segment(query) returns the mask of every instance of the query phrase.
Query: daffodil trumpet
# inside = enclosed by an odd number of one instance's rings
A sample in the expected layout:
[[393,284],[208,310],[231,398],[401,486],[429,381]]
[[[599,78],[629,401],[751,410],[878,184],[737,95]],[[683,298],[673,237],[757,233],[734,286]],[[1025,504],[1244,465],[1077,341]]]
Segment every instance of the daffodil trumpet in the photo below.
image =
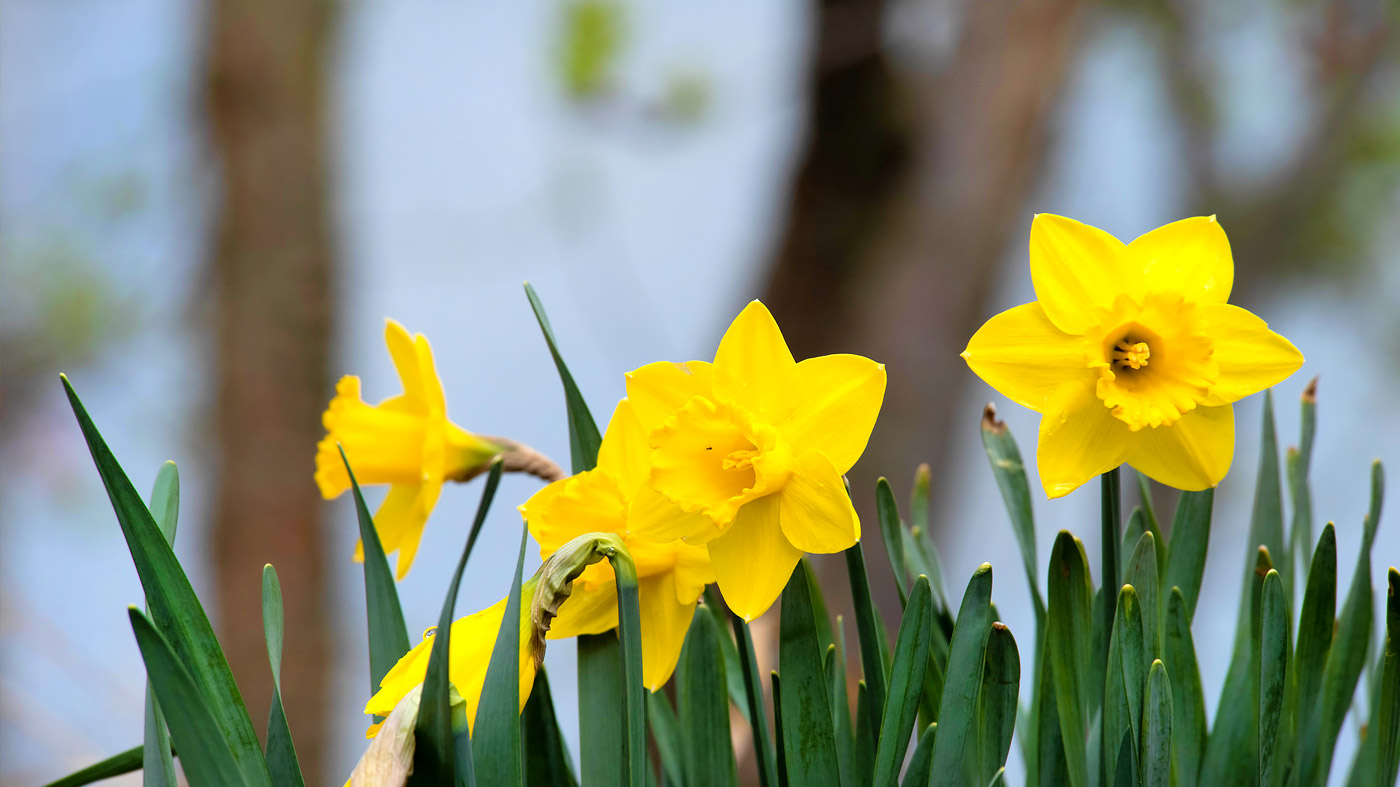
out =
[[[317,446],[315,479],[324,498],[333,499],[349,489],[350,479],[338,452],[343,448],[354,468],[361,486],[389,485],[389,491],[373,517],[386,553],[397,553],[396,579],[402,579],[412,566],[426,522],[446,482],[466,482],[486,471],[497,456],[504,460],[504,470],[529,473],[550,482],[564,476],[560,468],[541,453],[515,440],[474,434],[447,419],[444,392],[427,338],[420,334],[411,335],[399,322],[386,320],[385,340],[404,391],[373,406],[362,400],[360,378],[348,375],[341,379],[322,419],[327,433]],[[363,561],[363,545],[357,542],[354,560]]]

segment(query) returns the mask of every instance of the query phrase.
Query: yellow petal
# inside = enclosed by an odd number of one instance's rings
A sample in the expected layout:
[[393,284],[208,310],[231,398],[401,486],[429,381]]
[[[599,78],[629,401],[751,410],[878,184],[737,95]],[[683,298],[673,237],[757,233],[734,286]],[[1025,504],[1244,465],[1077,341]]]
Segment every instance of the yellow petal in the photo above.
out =
[[[419,503],[422,486],[414,484],[393,484],[374,516],[374,522],[385,552],[390,553],[397,551],[396,580],[403,580],[412,565],[428,514]],[[362,559],[361,544],[357,549],[357,558]]]
[[682,538],[692,539],[697,543],[702,543],[719,534],[720,528],[703,512],[688,512],[649,485],[645,484],[638,489],[631,502],[627,520],[628,534],[652,541],[667,542]]
[[627,397],[632,403],[643,432],[649,434],[695,396],[712,397],[712,364],[704,361],[692,361],[680,363],[662,361],[646,365],[625,374]]
[[1093,371],[1088,367],[1082,338],[1065,333],[1051,322],[1040,302],[1032,302],[1012,308],[991,318],[974,334],[962,356],[974,373],[1004,396],[1034,411],[1044,413],[1052,394],[1069,381],[1093,378]]
[[678,546],[675,556],[675,564],[673,570],[676,578],[675,591],[678,603],[693,603],[702,595],[705,586],[715,582],[714,570],[711,563],[707,547],[684,544]]
[[416,334],[414,338],[414,348],[417,356],[423,395],[429,409],[441,413],[446,411],[445,398],[440,378],[436,371],[434,359],[427,338],[421,334]]
[[597,468],[553,482],[537,492],[519,508],[529,527],[531,534],[540,545],[542,557],[546,557],[576,536],[594,532],[623,533],[627,524],[627,506],[614,478],[609,474]]
[[618,624],[615,580],[609,579],[603,582],[583,582],[576,580],[570,596],[559,608],[558,615],[553,621],[547,634],[548,639],[563,639],[584,634],[597,634],[616,628]]
[[1232,460],[1234,448],[1234,418],[1232,405],[1200,407],[1185,414],[1173,425],[1141,430],[1136,433],[1134,443],[1126,461],[1136,469],[1159,482],[1182,490],[1195,491],[1213,487],[1226,475]]
[[787,540],[782,531],[780,520],[780,502],[777,495],[770,495],[750,502],[740,508],[731,527],[722,535],[707,544],[720,591],[730,609],[747,621],[751,621],[764,613],[780,595],[802,553]]
[[605,431],[597,459],[597,469],[610,473],[616,478],[623,493],[629,495],[644,484],[650,469],[651,448],[647,439],[648,433],[643,430],[630,400],[622,399],[617,405]]
[[1200,303],[1224,303],[1228,301],[1233,281],[1233,261],[1228,238],[1214,216],[1188,218],[1160,227],[1133,240],[1129,245],[1130,252],[1142,269],[1147,291],[1178,292],[1189,301]]
[[1110,306],[1119,293],[1137,294],[1141,289],[1141,271],[1130,260],[1127,248],[1122,242],[1104,231],[1068,218],[1049,214],[1039,214],[1034,218],[1030,238],[1030,271],[1037,298],[1056,327],[1069,334],[1081,334],[1095,323],[1094,308]]
[[864,451],[880,410],[886,385],[886,373],[883,365],[858,355],[836,354],[807,359],[797,364],[801,399],[789,420],[780,429],[794,451],[819,450],[826,454],[839,473],[847,473]]
[[1210,405],[1227,404],[1279,383],[1300,368],[1304,360],[1303,356],[1289,340],[1269,329],[1266,322],[1243,308],[1221,303],[1203,308],[1214,347],[1213,359],[1218,363],[1219,376],[1203,404]]
[[860,537],[860,526],[841,477],[824,454],[818,451],[809,451],[796,457],[789,480],[780,492],[780,517],[782,532],[792,546],[802,552],[825,554],[839,552],[853,545]]
[[1120,465],[1125,459],[1131,434],[1127,425],[1113,416],[1111,411],[1095,396],[1093,383],[1067,384],[1051,398],[1050,405],[1040,423],[1037,463],[1041,482],[1048,497],[1057,498],[1068,494],[1089,480]]
[[639,580],[639,600],[642,640],[643,682],[648,690],[654,692],[660,689],[674,672],[687,631],[694,615],[696,604],[694,600],[687,604],[676,603],[675,577],[668,572]]
[[715,395],[723,401],[741,406],[771,423],[781,422],[792,412],[799,383],[797,366],[775,321],[768,309],[760,301],[751,301],[731,324],[721,341],[715,357],[713,383]]
[[394,405],[399,408],[418,410],[426,410],[427,401],[425,397],[422,374],[414,338],[403,325],[392,319],[386,319],[385,341],[404,390],[404,398]]

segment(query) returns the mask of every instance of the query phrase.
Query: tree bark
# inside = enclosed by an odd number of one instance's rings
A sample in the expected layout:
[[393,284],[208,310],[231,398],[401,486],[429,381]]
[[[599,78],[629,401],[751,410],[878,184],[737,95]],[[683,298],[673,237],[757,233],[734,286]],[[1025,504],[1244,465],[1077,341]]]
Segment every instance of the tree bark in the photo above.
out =
[[282,694],[307,783],[324,783],[326,712],[331,674],[322,506],[312,479],[314,447],[320,436],[320,414],[328,394],[328,352],[332,315],[331,282],[333,276],[325,183],[325,60],[330,4],[319,0],[218,0],[213,4],[208,95],[213,140],[222,168],[222,194],[214,269],[217,345],[215,447],[219,472],[211,544],[217,584],[220,637],[256,727],[261,728],[270,703],[271,677],[263,637],[259,578],[264,562],[276,565],[284,594],[286,642],[282,667]]

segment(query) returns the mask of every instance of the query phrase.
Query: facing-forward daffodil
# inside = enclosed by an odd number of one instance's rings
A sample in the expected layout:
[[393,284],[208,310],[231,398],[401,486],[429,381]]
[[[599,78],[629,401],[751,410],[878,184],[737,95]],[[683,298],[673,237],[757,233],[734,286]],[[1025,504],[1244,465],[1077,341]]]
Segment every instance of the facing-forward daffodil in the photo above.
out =
[[[342,446],[360,485],[389,484],[391,488],[373,518],[386,553],[398,552],[396,576],[402,580],[412,565],[424,527],[446,480],[464,481],[486,470],[492,459],[506,449],[501,443],[470,433],[447,419],[444,393],[427,339],[422,334],[410,335],[404,327],[391,319],[386,322],[385,339],[405,392],[372,406],[362,400],[359,377],[345,376],[338,382],[336,395],[322,417],[328,434],[317,446],[315,479],[324,498],[331,499],[349,490],[350,480],[336,445]],[[362,545],[357,543],[355,560],[363,561]]]
[[706,543],[719,587],[731,609],[748,621],[764,613],[777,598],[803,553],[835,553],[852,546],[860,537],[860,525],[842,479],[864,451],[883,400],[886,378],[883,365],[857,355],[828,355],[795,362],[771,313],[756,300],[738,314],[721,341],[713,362],[653,363],[627,375],[627,392],[652,448],[647,484],[633,504],[632,533],[657,540],[683,538],[693,543]]
[[[474,722],[489,663],[505,612],[507,599],[502,599],[492,606],[454,621],[451,628],[448,664],[449,679],[466,704],[466,718],[470,729]],[[388,717],[400,701],[425,681],[434,635],[430,630],[421,643],[404,655],[381,680],[380,688],[367,703],[364,713]],[[520,658],[520,709],[524,708],[532,689],[537,666],[536,655],[531,648],[531,612],[537,581],[533,577],[521,585]],[[366,737],[373,737],[379,732],[379,725],[372,725]]]
[[[698,600],[705,585],[714,580],[706,548],[675,540],[665,543],[650,542],[628,531],[639,491],[645,488],[649,467],[650,448],[629,400],[618,403],[600,446],[596,468],[547,485],[518,508],[541,549],[541,558],[547,559],[575,537],[590,533],[612,533],[620,535],[637,568],[642,641],[643,683],[651,692],[660,689],[673,673]],[[572,593],[559,609],[547,635],[550,640],[603,632],[618,627],[615,575],[612,566],[606,560],[589,566],[574,582]]]
[[1044,490],[1052,498],[1063,496],[1097,475],[1127,463],[1157,481],[1186,491],[1214,487],[1230,468],[1234,445],[1233,402],[1282,381],[1299,368],[1304,358],[1294,346],[1249,311],[1227,303],[1233,282],[1233,260],[1225,233],[1213,216],[1189,218],[1159,228],[1125,244],[1106,232],[1064,217],[1042,214],[1033,221],[1030,243],[1030,269],[1037,300],[994,316],[972,338],[962,356],[976,374],[1007,397],[1042,414],[1036,460]]

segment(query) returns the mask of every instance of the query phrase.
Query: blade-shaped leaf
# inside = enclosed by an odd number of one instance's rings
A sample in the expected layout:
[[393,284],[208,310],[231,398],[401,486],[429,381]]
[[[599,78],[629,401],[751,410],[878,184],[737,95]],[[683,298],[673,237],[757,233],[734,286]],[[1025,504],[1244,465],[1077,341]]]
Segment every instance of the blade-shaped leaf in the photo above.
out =
[[[151,622],[135,606],[127,610],[149,678],[169,721],[173,742],[181,753],[182,770],[192,787],[246,787],[249,783],[242,777],[243,769],[201,690],[168,643]],[[258,768],[265,776],[266,770],[260,753],[255,753]],[[255,785],[271,785],[270,780],[265,777]]]
[[1255,551],[1256,562],[1243,595],[1245,619],[1242,626],[1246,636],[1243,640],[1236,640],[1200,773],[1199,783],[1206,785],[1252,782],[1257,778],[1258,758],[1258,713],[1259,657],[1257,634],[1264,578],[1272,567],[1268,548],[1261,546]]
[[927,577],[920,575],[915,581],[910,592],[897,638],[890,676],[889,690],[879,731],[873,783],[877,787],[896,785],[917,715],[921,690],[928,663],[932,625],[932,597]]
[[1142,511],[1144,530],[1152,533],[1156,542],[1156,547],[1158,563],[1158,577],[1165,577],[1169,554],[1167,541],[1161,529],[1152,499],[1150,482],[1146,476],[1139,472],[1134,472],[1140,500],[1140,510]]
[[[176,787],[177,780],[166,721],[153,689],[148,684],[146,690],[145,719],[142,770],[144,787]],[[166,541],[173,546],[178,523],[179,497],[179,481],[178,470],[174,462],[167,461],[161,467],[154,482],[149,505],[152,516]]]
[[521,717],[521,732],[524,749],[526,787],[577,787],[578,783],[555,714],[551,691],[545,669],[541,667],[536,673],[531,693]]
[[1060,531],[1052,551],[1049,570],[1049,606],[1047,612],[1047,642],[1056,698],[1055,703],[1070,782],[1074,787],[1087,787],[1089,769],[1084,743],[1090,718],[1091,692],[1097,693],[1091,683],[1092,599],[1093,595],[1086,556],[1082,544],[1066,531]]
[[1189,624],[1196,608],[1205,567],[1207,547],[1211,529],[1214,489],[1207,489],[1202,491],[1181,493],[1173,521],[1164,588],[1176,587],[1181,589]]
[[[498,487],[502,471],[502,462],[499,458],[492,462],[469,534],[444,600],[430,651],[415,730],[414,765],[408,783],[414,787],[421,785],[454,785],[459,777],[469,783],[474,783],[474,768],[472,746],[463,746],[459,752],[454,737],[449,670],[450,638],[456,600],[467,564]],[[458,774],[459,756],[464,769]]]
[[677,674],[677,707],[681,728],[686,732],[681,738],[684,755],[684,784],[722,785],[736,785],[738,781],[735,760],[730,741],[729,709],[726,694],[715,689],[725,684],[725,669],[720,648],[720,633],[713,617],[707,610],[697,608],[686,636],[681,656],[683,667]]
[[1171,749],[1173,718],[1172,695],[1168,674],[1162,661],[1154,660],[1150,668],[1145,699],[1141,758],[1143,787],[1168,787],[1171,783]]
[[844,552],[856,618],[864,679],[871,692],[871,713],[874,720],[882,719],[884,700],[887,692],[886,663],[881,651],[881,645],[885,637],[885,629],[879,622],[872,598],[864,561],[862,544],[858,542]]
[[598,451],[601,444],[601,434],[558,348],[556,339],[541,301],[533,287],[527,282],[524,286],[528,298],[557,369],[564,389],[569,426],[572,468],[573,472],[577,473],[592,469],[596,464]]
[[1037,553],[1030,490],[1019,447],[1006,424],[996,419],[994,407],[987,405],[981,424],[981,437],[1020,549],[1036,616],[1037,631],[1044,627],[1045,603],[1040,593],[1037,575]]
[[758,758],[759,784],[763,787],[772,787],[777,784],[777,774],[772,743],[769,739],[762,687],[760,681],[752,636],[748,624],[730,611],[730,620],[739,653],[750,713],[750,724],[754,745]]
[[[681,735],[681,727],[669,700],[663,691],[647,694],[647,712],[648,722],[665,777],[674,785],[684,785],[683,741]],[[682,664],[678,669],[678,679],[685,668]]]
[[[66,377],[60,378],[112,504],[145,592],[152,621],[195,683],[233,751],[244,782],[263,785],[269,779],[259,743],[236,684],[204,610],[166,538],[94,424]],[[174,725],[169,709],[164,709],[168,720]]]
[[393,573],[372,518],[354,474],[342,447],[338,446],[348,475],[355,505],[362,549],[370,664],[370,694],[377,692],[385,675],[411,647]]
[[1164,662],[1171,680],[1173,716],[1172,754],[1179,787],[1194,787],[1205,748],[1207,730],[1202,685],[1189,623],[1190,612],[1180,588],[1173,587],[1168,603],[1163,644]]
[[1395,785],[1400,767],[1400,572],[1392,566],[1387,573],[1387,581],[1385,643],[1375,701],[1379,717],[1375,735],[1377,750],[1377,779],[1375,783],[1379,785]]
[[1312,506],[1309,476],[1316,421],[1316,391],[1318,378],[1314,377],[1305,388],[1300,398],[1300,438],[1298,447],[1288,449],[1285,462],[1293,517],[1290,533],[1291,545],[1295,559],[1300,567],[1311,563],[1312,529]]
[[1290,631],[1291,615],[1278,572],[1272,569],[1265,577],[1260,616],[1261,624],[1260,631],[1259,745],[1259,776],[1261,785],[1272,785],[1276,776],[1275,771],[1282,772],[1284,766],[1275,757],[1280,738],[1280,731],[1286,723],[1283,716],[1288,680],[1288,656],[1292,640]]
[[1160,603],[1158,593],[1159,584],[1158,580],[1156,552],[1157,540],[1149,530],[1140,537],[1127,562],[1127,570],[1124,575],[1123,583],[1134,587],[1141,609],[1145,649],[1143,666],[1144,674],[1151,662],[1160,656]]
[[931,785],[953,785],[961,782],[965,762],[977,756],[972,727],[976,720],[979,694],[983,679],[984,663],[992,619],[991,609],[992,571],[990,564],[983,563],[973,574],[963,596],[951,641],[944,691],[938,717],[939,729],[934,748]]
[[477,710],[471,743],[473,765],[477,783],[484,785],[516,785],[522,782],[523,759],[521,743],[520,702],[520,652],[521,590],[524,558],[529,540],[528,528],[523,528],[515,570],[505,609],[490,657]]
[[577,638],[578,694],[580,744],[581,784],[622,785],[626,783],[626,767],[621,755],[624,745],[626,711],[624,705],[620,641],[613,631],[595,635],[583,635]]
[[78,787],[140,770],[143,765],[143,746],[136,746],[79,770],[50,783],[44,787]]
[[881,534],[894,578],[897,591],[902,608],[906,603],[909,583],[906,571],[906,561],[904,551],[903,530],[893,492],[887,479],[880,477],[876,484],[876,505]]
[[1010,750],[1016,719],[1021,670],[1019,654],[1010,629],[1000,622],[994,622],[988,639],[982,686],[980,691],[978,729],[979,741],[980,779],[989,781],[1005,765]]
[[1334,525],[1327,523],[1324,527],[1312,556],[1300,617],[1294,662],[1296,679],[1293,687],[1299,750],[1314,749],[1318,746],[1317,737],[1320,732],[1314,720],[1320,704],[1318,697],[1334,634],[1337,574],[1337,550]]
[[800,564],[794,571],[782,595],[780,627],[779,667],[782,678],[782,738],[789,780],[794,784],[817,787],[823,785],[840,786],[840,775],[821,653],[818,645],[808,583]]
[[776,768],[779,787],[789,787],[789,780],[786,765],[785,742],[785,734],[782,713],[782,695],[780,674],[776,671],[770,671],[770,677],[771,689],[774,707],[774,731],[775,737],[779,744],[776,748]]
[[273,692],[268,720],[265,753],[268,769],[274,783],[280,786],[300,787],[304,782],[281,697],[280,670],[283,645],[283,608],[281,588],[275,569],[271,564],[265,564],[263,574],[263,618],[265,639],[273,680]]
[[902,787],[926,787],[930,780],[930,772],[933,750],[936,737],[937,724],[933,723],[928,725],[920,736],[914,752],[905,771],[905,776],[901,783]]

